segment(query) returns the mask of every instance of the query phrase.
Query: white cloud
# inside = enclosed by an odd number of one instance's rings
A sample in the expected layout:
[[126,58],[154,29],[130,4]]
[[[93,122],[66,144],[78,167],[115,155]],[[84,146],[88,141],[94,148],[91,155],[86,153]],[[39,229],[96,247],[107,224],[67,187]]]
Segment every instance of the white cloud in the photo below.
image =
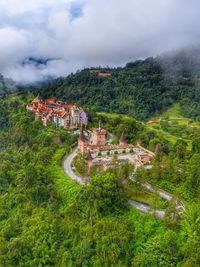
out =
[[[156,55],[167,50],[171,50],[194,44],[199,45],[200,25],[200,21],[198,11],[200,7],[200,2],[197,0],[185,1],[187,0],[139,0],[128,0],[124,1],[116,0],[31,0],[0,0],[0,72],[19,81],[32,82],[50,75],[56,76],[65,75],[82,67],[96,65],[119,65],[131,60],[148,56]],[[54,59],[45,66],[38,68],[38,66],[33,64],[22,64],[27,57],[44,58],[49,58]],[[82,9],[81,13],[78,9]]]
[[60,6],[60,5],[67,4],[71,3],[73,0],[28,0],[30,1],[24,0],[1,0],[0,3],[0,9],[2,9],[6,12],[11,15],[22,15],[28,12],[35,13],[33,12],[37,12],[42,9],[52,8],[56,8]]

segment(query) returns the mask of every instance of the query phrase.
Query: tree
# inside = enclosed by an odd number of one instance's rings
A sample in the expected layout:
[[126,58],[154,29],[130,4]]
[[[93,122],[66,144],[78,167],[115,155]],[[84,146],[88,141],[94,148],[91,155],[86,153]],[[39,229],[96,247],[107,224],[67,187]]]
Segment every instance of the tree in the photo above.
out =
[[185,213],[184,218],[181,224],[181,228],[183,239],[182,244],[183,248],[182,249],[185,256],[184,257],[184,262],[183,266],[186,267],[193,266],[195,267],[200,266],[200,205],[198,204],[191,204],[187,209]]
[[192,144],[192,151],[195,153],[200,153],[200,137],[197,137],[193,139]]
[[83,175],[86,171],[86,164],[85,155],[80,153],[74,158],[73,163],[76,169],[77,173]]
[[130,229],[133,229],[133,225],[131,221],[125,219],[111,218],[104,218],[99,221],[95,224],[94,229],[94,235],[93,237],[96,244],[96,254],[94,258],[95,264],[94,266],[103,266],[107,267],[114,266],[130,266],[131,247],[133,243],[134,239],[134,232]]
[[174,150],[179,159],[183,159],[185,157],[187,150],[186,152],[187,147],[187,144],[184,140],[180,139],[178,140],[177,140],[174,146]]
[[109,212],[113,212],[122,208],[126,208],[126,200],[124,195],[123,190],[119,185],[119,183],[118,179],[114,173],[110,171],[108,171],[103,174],[98,174],[93,177],[90,179],[90,183],[86,189],[83,192],[84,199],[88,199],[89,203],[89,205],[93,208],[91,209],[96,209],[98,212],[103,214]]
[[185,183],[187,188],[189,188],[192,195],[198,197],[198,195],[200,188],[200,173],[199,164],[198,166],[200,159],[200,154],[194,154],[191,158],[188,165],[186,175],[186,179]]

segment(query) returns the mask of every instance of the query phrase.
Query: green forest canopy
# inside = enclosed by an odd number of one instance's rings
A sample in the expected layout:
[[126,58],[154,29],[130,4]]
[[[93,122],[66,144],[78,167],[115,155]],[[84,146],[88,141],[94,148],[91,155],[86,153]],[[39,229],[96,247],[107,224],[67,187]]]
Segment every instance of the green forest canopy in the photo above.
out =
[[193,71],[184,65],[179,67],[179,71],[173,72],[167,72],[164,64],[157,59],[149,58],[148,59],[127,63],[125,67],[117,68],[98,68],[99,71],[111,73],[111,76],[106,78],[99,77],[94,69],[86,69],[79,71],[64,78],[60,78],[53,80],[38,88],[32,88],[40,93],[41,97],[46,98],[54,96],[65,101],[79,104],[89,109],[93,109],[97,111],[124,114],[132,116],[140,120],[145,120],[151,117],[159,114],[166,110],[173,104],[179,102],[181,106],[183,115],[193,118],[198,118],[200,114],[200,87],[199,83],[200,71]]
[[[26,112],[25,105],[33,97],[28,95],[18,96],[14,95],[0,100],[1,125],[0,132],[0,265],[5,267],[16,266],[46,266],[83,266],[92,267],[103,266],[107,267],[126,266],[192,266],[196,267],[200,265],[200,224],[200,213],[199,202],[199,173],[198,164],[200,157],[200,151],[187,152],[184,142],[177,142],[173,149],[167,150],[169,144],[163,141],[162,153],[155,163],[164,165],[162,169],[158,168],[141,173],[139,178],[149,180],[153,183],[164,184],[174,190],[178,184],[179,192],[188,202],[187,210],[184,219],[176,224],[170,224],[168,220],[162,222],[149,215],[144,215],[137,212],[128,205],[121,181],[123,175],[123,171],[108,170],[105,174],[95,174],[88,187],[83,187],[68,179],[62,170],[61,163],[62,156],[76,145],[77,137],[68,133],[63,128],[55,129],[54,124],[44,128],[40,121],[35,122],[32,114]],[[120,129],[126,128],[128,132],[128,138],[134,142],[134,137],[130,134],[134,131],[136,135],[144,134],[143,142],[150,146],[155,136],[151,134],[145,139],[145,127],[134,120],[126,126],[127,120],[120,117],[115,121],[105,118],[103,124],[115,128],[115,124],[120,125]],[[200,142],[195,138],[196,143]]]

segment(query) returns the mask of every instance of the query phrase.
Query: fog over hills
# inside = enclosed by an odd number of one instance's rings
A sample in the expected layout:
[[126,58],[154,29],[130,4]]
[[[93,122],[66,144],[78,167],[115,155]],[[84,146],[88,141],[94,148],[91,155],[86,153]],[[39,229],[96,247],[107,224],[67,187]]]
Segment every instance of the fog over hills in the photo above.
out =
[[[123,73],[123,79],[126,79],[126,72],[127,66],[132,67],[137,71],[137,67],[140,72],[140,66],[143,66],[149,60],[156,63],[159,67],[162,73],[162,77],[166,76],[165,83],[170,79],[172,79],[172,81],[178,77],[190,77],[190,80],[193,81],[190,86],[192,90],[192,85],[195,81],[200,79],[200,48],[196,47],[186,47],[188,48],[171,51],[172,52],[163,53],[159,56],[155,57],[150,57],[146,59],[142,60],[129,60],[129,63],[127,63],[122,66],[117,67],[113,67],[106,66],[106,67],[95,65],[90,68],[76,69],[73,76],[65,74],[65,75],[57,77],[56,75],[47,75],[33,81],[15,81],[10,78],[6,78],[0,73],[0,94],[12,93],[18,90],[26,90],[30,89],[30,85],[32,90],[39,90],[37,89],[46,91],[49,86],[48,82],[51,81],[49,96],[53,94],[53,90],[55,89],[55,95],[62,97],[60,93],[58,94],[57,90],[59,86],[58,80],[63,81],[66,79],[66,81],[70,81],[72,76],[74,81],[77,77],[77,82],[79,81],[81,87],[82,79],[76,74],[85,69],[91,69],[93,68],[111,71],[116,73],[117,68],[119,73]],[[41,70],[47,67],[53,59],[49,58],[37,58],[29,57],[22,62],[22,66],[27,67],[27,66]],[[152,78],[151,73],[154,69],[153,65],[149,66],[150,73],[141,74],[145,76],[150,80]],[[134,79],[137,79],[137,75],[134,71],[128,73],[132,80],[132,84],[134,87]],[[84,88],[90,86],[90,81],[84,81]],[[64,94],[66,94],[65,90],[58,89]],[[77,91],[77,88],[73,88],[73,90]],[[123,81],[121,85],[123,90]],[[114,88],[116,86],[114,82],[113,84]],[[62,79],[57,79],[60,77]],[[68,85],[66,83],[65,87]],[[151,86],[154,88],[154,85]],[[82,100],[79,101],[82,103]]]
[[109,65],[110,67],[123,66],[128,62],[152,56],[156,56],[168,51],[175,51],[187,47],[199,45],[200,26],[199,17],[199,11],[200,5],[199,1],[195,0],[190,1],[182,0],[172,1],[174,0],[154,0],[150,1],[146,0],[142,0],[139,2],[135,0],[128,0],[125,2],[117,0],[103,1],[93,0],[32,0],[28,1],[22,0],[1,0],[0,5],[0,72],[6,77],[10,77],[18,82],[27,83],[31,83],[56,77],[65,76],[79,69],[96,66],[105,66]]
[[195,71],[199,71],[200,69],[200,48],[198,47],[188,47],[188,48],[176,50],[177,51],[173,51],[166,53],[164,53],[156,58],[157,61],[163,68],[167,73],[168,74],[172,74],[177,75],[175,74],[180,74],[185,71],[189,71],[190,72]]
[[5,94],[13,92],[17,90],[18,89],[16,84],[12,79],[4,78],[3,75],[0,74],[0,94]]

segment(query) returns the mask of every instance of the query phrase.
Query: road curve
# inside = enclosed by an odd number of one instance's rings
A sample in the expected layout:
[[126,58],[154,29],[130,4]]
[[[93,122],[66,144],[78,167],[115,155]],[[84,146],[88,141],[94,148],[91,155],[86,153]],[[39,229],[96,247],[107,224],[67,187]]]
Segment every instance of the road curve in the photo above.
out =
[[82,185],[86,185],[87,183],[87,177],[83,177],[79,176],[76,174],[75,173],[72,169],[72,162],[74,158],[77,154],[77,149],[74,149],[72,153],[65,158],[63,162],[63,169],[66,174],[68,177]]
[[[72,168],[72,162],[74,158],[77,154],[77,149],[74,149],[72,153],[65,158],[63,162],[63,169],[66,174],[68,177],[82,185],[87,185],[88,178],[79,176],[76,174],[75,173]],[[133,207],[140,211],[140,212],[145,213],[154,214],[155,217],[163,219],[165,215],[165,211],[163,210],[157,210],[153,211],[151,210],[149,205],[143,203],[137,202],[133,200],[129,200],[129,204]]]
[[148,190],[148,191],[152,192],[157,193],[164,199],[168,201],[172,200],[172,196],[171,194],[164,191],[160,189],[157,190],[157,191],[148,183],[142,183],[142,186]]
[[143,213],[154,214],[155,216],[156,217],[162,219],[164,219],[165,213],[165,211],[163,210],[152,210],[149,205],[142,203],[137,202],[133,200],[130,200],[128,201],[130,205],[138,210]]

